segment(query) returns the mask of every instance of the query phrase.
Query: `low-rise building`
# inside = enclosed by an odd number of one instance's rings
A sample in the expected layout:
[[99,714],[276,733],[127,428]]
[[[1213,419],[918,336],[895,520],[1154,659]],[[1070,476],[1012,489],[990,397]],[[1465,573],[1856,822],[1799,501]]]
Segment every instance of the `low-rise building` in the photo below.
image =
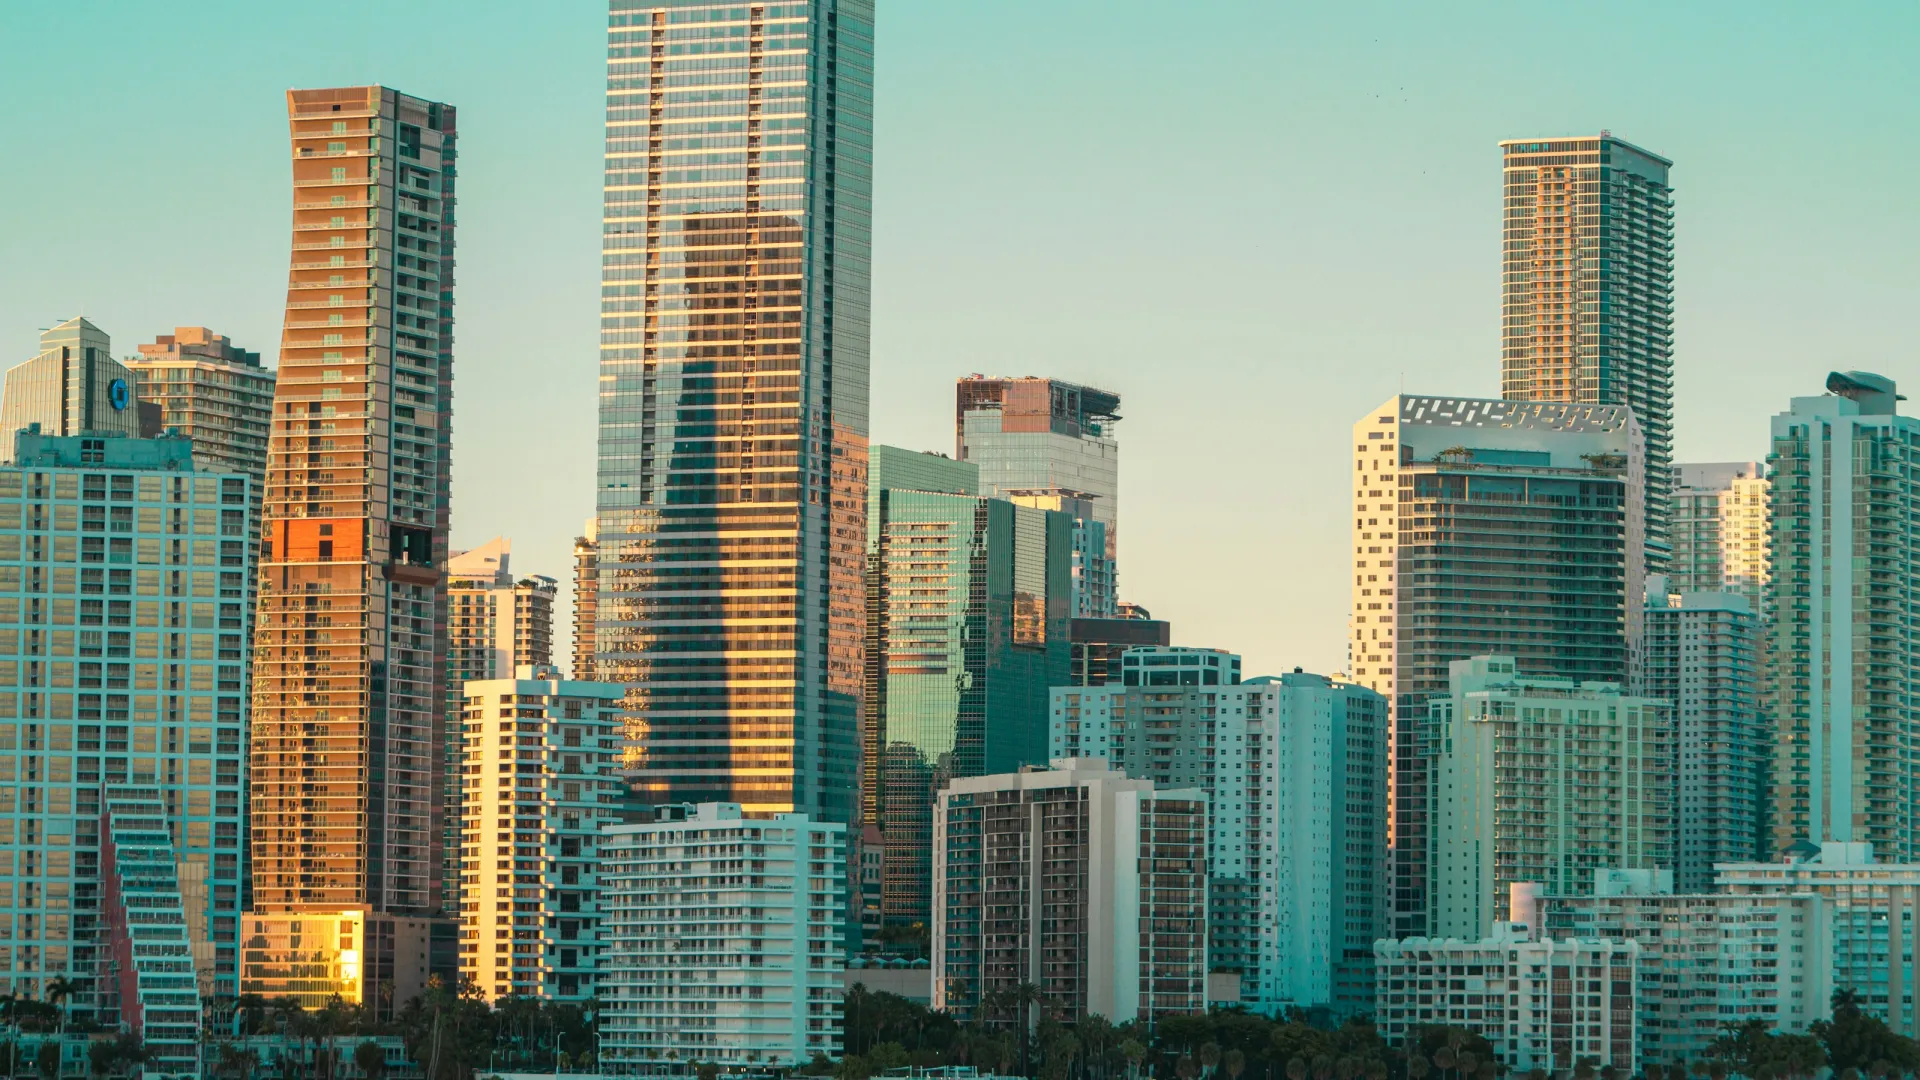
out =
[[1403,1045],[1427,1027],[1441,1025],[1465,1029],[1485,1037],[1510,1073],[1517,1076],[1536,1068],[1562,1076],[1583,1060],[1613,1066],[1627,1076],[1638,1071],[1635,1030],[1639,946],[1632,942],[1585,939],[1553,940],[1533,937],[1517,924],[1500,924],[1489,937],[1477,941],[1419,938],[1377,941],[1375,1027],[1390,1045]]
[[490,1000],[514,994],[575,1001],[593,997],[601,915],[597,849],[600,828],[614,819],[618,792],[619,702],[624,688],[613,684],[563,680],[557,667],[529,665],[518,668],[515,679],[478,680],[465,683],[461,880],[460,972]]
[[663,1075],[684,1070],[689,1061],[711,1062],[726,1070],[785,1067],[840,1053],[844,921],[848,903],[845,825],[812,821],[803,813],[746,819],[737,803],[706,803],[655,809],[650,823],[606,826],[599,847],[603,947],[599,977],[601,1070],[611,1076]]
[[976,1017],[988,997],[1030,983],[1040,990],[1048,1014],[1067,1022],[1098,1014],[1115,1023],[1206,1011],[1206,887],[1207,795],[1199,789],[1158,791],[1150,781],[1129,778],[1100,759],[1057,759],[1051,768],[952,780],[936,801],[932,956],[934,1006],[966,1019]]

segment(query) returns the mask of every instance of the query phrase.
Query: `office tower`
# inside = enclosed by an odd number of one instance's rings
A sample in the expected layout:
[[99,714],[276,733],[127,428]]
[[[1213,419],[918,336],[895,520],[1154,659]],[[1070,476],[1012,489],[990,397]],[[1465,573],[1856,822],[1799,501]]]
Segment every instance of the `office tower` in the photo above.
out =
[[100,917],[105,927],[104,971],[119,977],[106,980],[126,1030],[139,1039],[150,1055],[142,1074],[160,1080],[198,1078],[202,998],[212,996],[211,958],[207,953],[205,904],[189,911],[190,886],[183,888],[183,878],[196,873],[204,880],[205,865],[181,863],[171,835],[175,826],[167,811],[167,793],[158,788],[107,787],[100,852]]
[[597,630],[598,554],[596,518],[587,518],[582,533],[574,539],[574,579],[572,645],[572,673],[575,681],[595,681],[597,671],[594,641]]
[[1128,604],[1139,612],[1138,616],[1095,619],[1075,618],[1070,621],[1069,632],[1071,650],[1069,684],[1076,686],[1101,686],[1120,680],[1122,655],[1130,649],[1141,647],[1167,647],[1170,643],[1170,624],[1163,620],[1152,620],[1143,609]]
[[1518,674],[1511,656],[1488,656],[1453,662],[1452,695],[1430,702],[1441,749],[1434,759],[1432,817],[1432,936],[1479,938],[1511,918],[1507,901],[1514,882],[1541,883],[1547,891],[1565,893],[1581,888],[1598,868],[1669,868],[1672,864],[1672,738],[1665,703],[1623,694],[1618,685]]
[[1911,717],[1920,692],[1920,654],[1915,654],[1909,611],[1920,602],[1920,570],[1909,507],[1920,494],[1920,422],[1897,414],[1894,382],[1876,374],[1835,372],[1827,378],[1828,396],[1798,398],[1772,421],[1772,575],[1768,608],[1772,614],[1767,702],[1775,723],[1771,817],[1774,851],[1800,840],[1870,843],[1885,859],[1920,863],[1920,734]]
[[1672,433],[1673,199],[1668,176],[1672,163],[1603,132],[1598,138],[1503,141],[1504,224],[1502,306],[1502,397],[1514,401],[1630,406],[1645,437],[1644,544],[1649,570],[1664,571],[1672,549],[1669,533]]
[[159,425],[192,439],[197,467],[210,471],[249,474],[257,484],[264,484],[276,373],[262,367],[259,353],[236,348],[228,338],[203,327],[177,327],[174,332],[138,346],[139,355],[125,359],[140,402],[159,408]]
[[956,456],[979,466],[981,494],[1009,498],[1074,514],[1076,560],[1073,613],[1076,617],[1103,618],[1116,615],[1117,503],[1117,443],[1114,432],[1120,400],[1117,394],[1048,378],[992,378],[974,375],[958,380],[956,398]]
[[1450,663],[1476,655],[1508,654],[1528,673],[1630,685],[1645,596],[1641,536],[1643,453],[1637,424],[1626,407],[1396,396],[1355,426],[1354,597],[1349,660],[1355,681],[1387,696],[1393,708],[1392,849],[1396,936],[1427,935],[1428,771],[1435,750],[1426,701],[1450,692]]
[[1688,592],[1666,595],[1662,575],[1649,577],[1645,630],[1644,693],[1666,703],[1674,732],[1671,776],[1675,779],[1673,868],[1681,892],[1705,892],[1711,887],[1716,864],[1749,861],[1767,855],[1761,832],[1771,734],[1757,707],[1759,627],[1744,595],[1736,592]]
[[1098,758],[1158,788],[1197,788],[1208,793],[1211,809],[1208,848],[1208,971],[1239,974],[1243,1006],[1274,1016],[1293,1008],[1329,1007],[1342,1017],[1372,1010],[1372,942],[1387,933],[1388,909],[1384,876],[1386,851],[1387,703],[1369,689],[1300,672],[1239,682],[1238,658],[1215,650],[1148,648],[1131,649],[1123,659],[1131,682],[1053,690],[1049,754],[1057,758]]
[[654,823],[610,826],[601,831],[599,867],[604,941],[601,952],[599,1069],[611,1076],[667,1075],[698,1059],[734,1071],[805,1064],[817,1055],[838,1056],[841,1044],[840,974],[845,965],[841,930],[846,908],[846,826],[792,813],[749,819],[737,803],[670,807]]
[[609,28],[603,262],[598,516],[600,585],[595,655],[599,678],[628,685],[635,791],[650,802],[740,802],[748,813],[798,811],[821,821],[850,822],[856,811],[863,631],[861,576],[867,440],[874,0],[806,0],[761,7],[702,0],[613,0]]
[[[878,444],[870,449],[865,526],[866,550],[863,577],[866,640],[863,650],[863,687],[861,712],[860,821],[869,825],[878,821],[882,743],[882,724],[888,657],[875,643],[882,635],[889,598],[889,584],[881,553],[882,493],[891,490],[970,495],[978,494],[978,466],[934,454]],[[861,845],[863,856],[866,848],[864,831]]]
[[1761,613],[1769,574],[1770,547],[1769,486],[1764,467],[1758,462],[1683,464],[1673,466],[1671,591],[1729,591],[1747,596],[1752,612]]
[[462,909],[463,745],[462,720],[467,682],[511,678],[520,666],[551,666],[553,606],[559,583],[553,578],[538,575],[516,580],[510,566],[511,542],[502,536],[477,548],[452,554],[447,561],[447,704],[443,774],[443,909],[451,914]]
[[1810,1004],[1822,1019],[1827,1015],[1833,989],[1853,990],[1863,1010],[1907,1038],[1920,1038],[1920,1012],[1914,1000],[1920,972],[1915,963],[1915,921],[1920,911],[1920,866],[1910,862],[1895,864],[1877,862],[1873,845],[1861,842],[1811,843],[1799,840],[1774,861],[1726,865],[1720,868],[1715,885],[1723,892],[1737,896],[1813,895],[1819,898],[1825,915],[1812,924],[1826,937],[1822,947],[1808,949],[1814,974],[1825,975],[1828,984],[1809,976],[1806,991]]
[[[72,984],[71,1017],[109,1025],[135,1021],[122,1007],[119,963],[110,947],[113,924],[97,908],[107,878],[102,791],[131,790],[163,807],[175,862],[194,867],[206,898],[192,910],[188,938],[213,942],[212,954],[192,957],[207,969],[177,972],[227,996],[237,994],[239,930],[244,876],[246,703],[244,681],[250,615],[245,602],[250,479],[243,475],[196,473],[188,440],[30,435],[19,436],[17,458],[0,472],[0,774],[13,778],[0,793],[0,808],[10,815],[0,832],[0,938],[0,984],[29,998],[42,999],[55,979]],[[145,886],[121,883],[122,900]]]
[[1150,781],[1134,780],[1094,759],[1061,759],[1050,768],[955,780],[940,793],[936,811],[932,966],[933,1006],[966,1021],[978,1017],[988,1001],[1029,983],[1041,990],[1041,1014],[1068,1024],[1095,1013],[1117,1024],[1136,1020],[1147,1026],[1168,1015],[1205,1013],[1207,798],[1199,789],[1156,791]]
[[511,995],[578,1001],[594,997],[601,911],[597,849],[599,828],[614,821],[614,798],[624,786],[617,773],[622,688],[612,684],[566,681],[552,665],[516,665],[510,676],[464,683],[462,831],[461,835],[460,974],[492,1001]]
[[[325,948],[357,953],[357,978],[338,980],[346,1001],[391,1009],[426,975],[397,968],[425,952],[420,938],[451,947],[452,922],[422,923],[441,906],[441,778],[446,698],[446,550],[451,412],[455,109],[372,86],[288,92],[294,186],[293,249],[270,443],[254,687],[254,903],[248,952],[260,962],[250,990],[325,1000],[329,986],[285,973],[283,949],[308,949],[315,934]],[[396,986],[392,1002],[362,997],[362,987]],[[443,969],[455,957],[436,952]]]
[[13,461],[15,433],[37,424],[44,434],[57,436],[86,434],[136,436],[142,434],[132,373],[112,357],[109,336],[83,317],[72,318],[42,332],[40,354],[6,371],[0,406],[0,461]]
[[1545,940],[1530,937],[1509,925],[1480,940],[1426,939],[1381,940],[1374,945],[1378,976],[1374,1028],[1390,1046],[1416,1045],[1425,1028],[1440,1026],[1462,1029],[1487,1039],[1500,1066],[1520,1076],[1539,1068],[1551,1075],[1568,1075],[1579,1062],[1611,1067],[1627,1077],[1639,1070],[1634,1036],[1639,990],[1634,976],[1640,950],[1635,943],[1604,940]]
[[[1050,687],[1066,682],[1069,670],[1068,609],[1072,521],[1067,515],[990,498],[897,487],[890,471],[897,459],[883,455],[873,475],[878,488],[869,528],[867,651],[872,669],[865,743],[875,816],[884,836],[883,923],[894,926],[926,926],[931,910],[932,813],[937,792],[952,778],[1008,772],[1046,759],[1045,715]],[[916,454],[915,468],[943,462],[947,480],[965,479],[971,472],[961,464]]]
[[1729,1023],[1758,1018],[1774,1032],[1805,1034],[1813,1021],[1827,1017],[1835,972],[1829,967],[1831,918],[1826,902],[1807,891],[1734,895],[1696,890],[1676,894],[1652,874],[1628,871],[1600,873],[1592,893],[1539,897],[1537,916],[1547,937],[1631,941],[1638,944],[1638,1053],[1643,1062],[1689,1062],[1706,1059]]

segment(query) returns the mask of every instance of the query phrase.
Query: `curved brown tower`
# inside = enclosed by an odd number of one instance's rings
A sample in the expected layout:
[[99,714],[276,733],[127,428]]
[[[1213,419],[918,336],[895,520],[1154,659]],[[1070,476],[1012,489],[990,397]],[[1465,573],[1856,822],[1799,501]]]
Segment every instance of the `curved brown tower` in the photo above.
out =
[[[451,370],[455,109],[374,86],[288,92],[294,193],[292,256],[269,451],[262,546],[252,739],[254,900],[256,913],[360,912],[359,934],[334,981],[410,985],[408,973],[383,970],[379,915],[425,915],[439,908],[441,746],[443,734]],[[286,936],[255,919],[248,927],[248,966],[264,972],[273,945],[308,949],[298,922],[280,921]]]

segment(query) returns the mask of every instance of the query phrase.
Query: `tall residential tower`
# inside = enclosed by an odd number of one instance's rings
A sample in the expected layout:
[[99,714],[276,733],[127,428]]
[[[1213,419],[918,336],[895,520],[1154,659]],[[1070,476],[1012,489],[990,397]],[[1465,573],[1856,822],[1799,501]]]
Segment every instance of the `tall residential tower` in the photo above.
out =
[[1527,673],[1629,685],[1645,598],[1642,529],[1644,450],[1639,427],[1627,407],[1403,396],[1390,399],[1355,425],[1353,598],[1350,653],[1354,681],[1386,695],[1393,709],[1391,803],[1396,935],[1421,936],[1426,930],[1430,768],[1438,734],[1426,712],[1429,698],[1450,693],[1450,663],[1478,655],[1511,655]]
[[1503,141],[1502,396],[1508,400],[1623,405],[1632,408],[1646,440],[1646,553],[1650,571],[1663,571],[1671,551],[1668,529],[1672,435],[1673,196],[1668,176],[1672,163],[1604,132],[1595,137]]
[[[360,1000],[363,988],[391,981],[397,1003],[422,979],[416,939],[441,902],[441,753],[446,696],[446,559],[451,418],[455,109],[376,86],[288,92],[293,174],[293,250],[270,440],[254,682],[253,831],[255,916],[248,919],[249,992]],[[284,959],[313,953],[321,923],[332,923],[325,949],[356,956],[333,989],[303,984]]]
[[627,685],[635,787],[648,802],[738,802],[748,814],[795,811],[825,822],[849,822],[854,810],[863,618],[861,584],[866,472],[874,6],[872,0],[806,0],[768,5],[702,0],[612,0],[608,43],[598,495],[597,677]]

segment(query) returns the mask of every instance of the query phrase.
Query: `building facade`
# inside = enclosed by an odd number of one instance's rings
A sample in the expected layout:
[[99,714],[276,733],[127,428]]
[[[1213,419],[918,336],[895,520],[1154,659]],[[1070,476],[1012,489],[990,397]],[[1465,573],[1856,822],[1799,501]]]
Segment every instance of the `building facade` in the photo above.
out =
[[133,376],[139,401],[158,407],[160,427],[176,431],[193,441],[196,466],[205,471],[248,474],[258,486],[264,483],[276,380],[274,372],[262,367],[259,353],[237,348],[228,338],[203,327],[177,327],[174,332],[138,346],[138,355],[124,361]]
[[936,810],[932,950],[933,1006],[967,1020],[979,1016],[989,995],[1004,994],[1025,983],[1039,987],[1044,1014],[1067,1023],[1095,1014],[1119,1023],[1206,1012],[1206,896],[1207,798],[1200,790],[1161,791],[1092,759],[1061,759],[1050,768],[955,780],[941,792]]
[[1584,1060],[1631,1075],[1638,1073],[1636,1026],[1639,986],[1635,976],[1641,948],[1631,941],[1535,939],[1506,925],[1489,938],[1473,941],[1419,938],[1378,941],[1375,946],[1378,985],[1373,1025],[1391,1046],[1411,1045],[1426,1027],[1441,1025],[1466,1029],[1487,1039],[1500,1063],[1515,1074],[1543,1068],[1551,1075],[1565,1075]]
[[884,835],[883,922],[893,926],[926,925],[932,911],[933,808],[937,792],[954,778],[1002,773],[1045,760],[1047,693],[1068,678],[1071,520],[1067,515],[996,499],[883,486],[869,525],[867,652],[872,670],[866,739],[875,794],[875,820]]
[[1770,732],[1758,709],[1759,628],[1746,595],[1731,591],[1664,593],[1664,577],[1650,577],[1645,630],[1644,688],[1647,696],[1665,701],[1674,729],[1672,776],[1676,785],[1673,806],[1675,853],[1672,867],[1681,893],[1709,892],[1718,863],[1749,862],[1767,855],[1762,829],[1770,760]]
[[597,669],[594,652],[597,629],[598,567],[597,520],[589,517],[585,522],[582,534],[574,539],[573,552],[574,559],[572,633],[572,675],[576,681],[595,681]]
[[152,1055],[143,1065],[143,1076],[161,1080],[199,1080],[201,1003],[214,987],[212,942],[206,938],[206,869],[204,863],[182,863],[174,844],[164,791],[157,788],[108,787],[104,792],[100,853],[101,913],[105,931],[104,972],[117,1000],[118,1020]]
[[[1140,648],[1126,654],[1126,672],[1141,677],[1100,687],[1064,687],[1053,690],[1049,754],[1055,758],[1097,758],[1160,789],[1197,788],[1207,793],[1211,807],[1208,854],[1208,972],[1238,974],[1242,1005],[1277,1016],[1289,1008],[1329,1007],[1343,1018],[1372,1010],[1372,942],[1387,934],[1386,865],[1387,707],[1383,696],[1359,686],[1300,672],[1239,682],[1237,657],[1212,650]],[[1179,682],[1144,686],[1143,681],[1170,674]],[[1185,662],[1179,666],[1138,667],[1163,658]]]
[[[374,86],[288,92],[294,187],[293,251],[270,441],[254,681],[253,802],[254,900],[263,942],[286,942],[306,933],[307,913],[331,935],[348,927],[386,927],[360,950],[369,979],[386,982],[394,954],[372,954],[415,933],[384,918],[416,919],[438,914],[442,902],[447,528],[452,385],[455,114],[454,108]],[[437,927],[451,962],[452,923]],[[282,980],[262,974],[262,992]]]
[[579,1002],[594,996],[601,924],[600,828],[615,821],[615,804],[623,784],[618,773],[622,687],[612,684],[567,681],[551,665],[518,665],[511,678],[475,680],[464,684],[460,969],[462,981],[471,980],[490,1001],[511,995]]
[[41,351],[35,358],[7,369],[0,404],[0,460],[13,460],[15,434],[37,424],[42,433],[55,436],[90,434],[105,436],[138,436],[142,434],[135,379],[130,370],[112,358],[109,335],[82,316],[61,323],[41,333]]
[[1727,591],[1746,595],[1754,612],[1761,612],[1770,572],[1770,487],[1764,466],[1758,462],[1678,464],[1673,467],[1672,526],[1673,557],[1669,565],[1672,592]]
[[873,0],[809,0],[757,8],[703,0],[615,0],[609,20],[598,493],[599,567],[595,657],[600,678],[629,686],[634,785],[649,802],[738,802],[754,813],[794,811],[845,824],[856,812],[863,609],[860,585],[867,454],[873,59]]
[[1910,720],[1920,705],[1920,654],[1913,651],[1909,611],[1920,602],[1920,564],[1908,507],[1920,493],[1920,421],[1898,414],[1893,381],[1864,372],[1835,373],[1828,377],[1829,396],[1798,398],[1772,421],[1772,533],[1771,630],[1765,703],[1775,722],[1771,846],[1776,851],[1799,840],[1871,843],[1880,856],[1896,862],[1920,862],[1920,732]]
[[1118,394],[1049,378],[993,378],[977,375],[959,379],[956,391],[956,457],[980,467],[980,494],[1018,500],[1074,515],[1076,559],[1072,610],[1075,617],[1108,618],[1117,614],[1118,468],[1116,431],[1120,401]]
[[1513,884],[1533,881],[1558,894],[1577,890],[1600,868],[1670,868],[1673,851],[1670,717],[1662,701],[1623,694],[1617,684],[1521,676],[1511,656],[1484,656],[1453,663],[1452,695],[1431,703],[1441,746],[1433,771],[1433,925],[1439,935],[1477,940],[1512,918],[1508,901]]
[[1170,646],[1170,622],[1149,618],[1141,608],[1141,616],[1093,619],[1077,617],[1071,620],[1069,631],[1071,649],[1069,681],[1071,685],[1096,687],[1120,681],[1123,654],[1134,647]]
[[1638,1051],[1641,1062],[1689,1062],[1705,1059],[1726,1029],[1759,1020],[1775,1032],[1805,1034],[1812,1022],[1828,1015],[1831,992],[1825,904],[1808,893],[1729,895],[1704,891],[1676,894],[1642,871],[1597,873],[1592,892],[1539,898],[1536,918],[1547,937],[1629,941],[1638,944]]
[[1632,410],[1645,437],[1644,538],[1647,564],[1655,573],[1665,570],[1671,553],[1670,522],[1672,430],[1673,200],[1669,177],[1671,162],[1603,132],[1599,137],[1503,141],[1502,396],[1508,400],[1626,406]]
[[[103,893],[116,888],[123,904],[145,884],[107,881],[113,820],[101,792],[131,789],[162,808],[177,871],[195,876],[202,896],[181,933],[212,948],[172,974],[197,985],[204,962],[210,993],[239,993],[239,924],[246,871],[246,666],[250,625],[245,579],[251,498],[247,476],[196,473],[187,440],[20,435],[14,463],[0,468],[0,735],[0,938],[0,988],[40,1000],[55,979],[70,983],[70,1015],[100,1023],[139,1022],[126,1011],[143,1000],[166,1012],[157,999],[122,999],[130,980],[140,994],[156,984],[111,942],[115,923],[102,908]],[[123,870],[148,857],[128,852]]]
[[613,1076],[677,1074],[691,1061],[712,1062],[727,1070],[793,1066],[840,1053],[844,915],[847,903],[845,826],[790,813],[747,819],[738,804],[701,804],[664,813],[653,823],[610,826],[601,832],[599,865],[604,924],[600,976],[600,1070]]
[[1636,421],[1627,407],[1397,396],[1355,425],[1353,610],[1349,662],[1355,681],[1387,696],[1393,707],[1391,833],[1396,936],[1429,934],[1429,774],[1436,743],[1427,701],[1450,693],[1450,663],[1477,655],[1508,654],[1528,673],[1631,685],[1644,601],[1643,448]]

